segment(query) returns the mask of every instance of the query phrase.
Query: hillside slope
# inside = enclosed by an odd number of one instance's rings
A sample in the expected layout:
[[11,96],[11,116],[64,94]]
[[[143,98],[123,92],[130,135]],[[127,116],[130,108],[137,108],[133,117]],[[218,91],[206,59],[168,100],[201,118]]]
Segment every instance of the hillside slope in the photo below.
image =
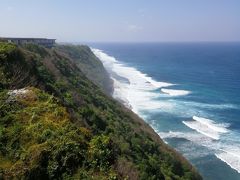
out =
[[93,53],[89,47],[84,45],[58,45],[54,47],[59,53],[63,53],[66,56],[72,59],[77,65],[80,69],[87,77],[89,79],[102,89],[106,94],[112,94],[113,89],[112,88],[112,81],[109,76],[108,73],[103,66],[103,65],[97,58]]
[[47,179],[168,179],[202,179],[196,171],[184,158],[172,149],[168,147],[148,125],[136,115],[111,98],[106,95],[93,83],[83,73],[75,62],[58,49],[49,50],[35,45],[28,45],[24,47],[17,47],[11,44],[0,43],[0,150],[0,178]]

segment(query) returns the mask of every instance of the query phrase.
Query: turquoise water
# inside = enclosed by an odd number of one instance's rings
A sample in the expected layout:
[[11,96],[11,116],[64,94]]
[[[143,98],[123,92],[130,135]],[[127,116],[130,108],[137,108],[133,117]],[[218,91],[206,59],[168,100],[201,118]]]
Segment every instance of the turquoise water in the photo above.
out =
[[240,94],[240,43],[169,43],[115,44],[108,44],[90,44],[94,52],[104,64],[114,81],[114,97],[122,101],[130,108],[141,116],[146,122],[150,124],[166,143],[180,151],[185,157],[193,163],[205,179],[231,180],[240,179]]

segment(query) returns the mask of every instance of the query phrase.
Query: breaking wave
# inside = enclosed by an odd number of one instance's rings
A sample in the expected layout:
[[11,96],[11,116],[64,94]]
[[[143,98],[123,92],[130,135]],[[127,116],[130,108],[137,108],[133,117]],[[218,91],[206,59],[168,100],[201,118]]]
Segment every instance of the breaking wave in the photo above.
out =
[[187,95],[191,93],[192,92],[184,90],[180,90],[168,89],[162,88],[161,91],[165,93],[170,95],[171,96],[182,96]]
[[236,170],[239,174],[240,172],[240,149],[238,149],[234,151],[224,150],[220,150],[223,152],[217,153],[215,154],[217,158],[218,158],[228,164],[231,168]]
[[[155,110],[158,112],[165,112],[170,113],[179,117],[192,117],[192,119],[188,121],[182,121],[183,124],[196,131],[186,132],[159,132],[152,120],[149,123],[167,144],[166,138],[183,138],[188,140],[193,143],[209,148],[215,156],[228,164],[232,168],[236,170],[240,173],[240,147],[238,152],[229,150],[228,146],[224,145],[220,140],[223,134],[229,134],[229,124],[223,124],[217,123],[213,120],[193,115],[197,114],[201,114],[202,116],[209,117],[205,110],[208,109],[233,109],[238,108],[231,104],[211,104],[189,101],[181,101],[178,99],[170,99],[171,97],[178,96],[185,96],[191,94],[191,91],[171,89],[166,87],[177,85],[169,82],[160,82],[137,70],[136,68],[127,66],[119,61],[114,57],[107,54],[101,50],[92,48],[93,53],[99,58],[109,73],[114,83],[114,88],[113,97],[121,102],[126,106],[142,117],[146,117],[144,111],[152,112]],[[158,92],[160,88],[163,93]],[[168,98],[164,100],[160,98]]]
[[230,125],[224,124],[218,124],[216,123],[212,120],[201,117],[194,116],[192,117],[193,121],[183,121],[184,124],[190,128],[195,130],[200,133],[216,140],[219,140],[221,133],[227,133],[228,131],[227,127]]
[[[202,151],[202,156],[206,156],[210,154],[214,155],[219,159],[224,162],[233,169],[240,173],[240,145],[235,142],[229,142],[232,141],[228,139],[229,143],[226,143],[213,140],[213,139],[201,134],[194,133],[188,132],[176,132],[170,131],[168,132],[162,132],[158,133],[163,139],[172,138],[183,138],[198,145],[206,147],[214,152],[211,153],[210,151]],[[192,158],[195,156],[197,157],[195,158],[199,158],[199,152],[196,156],[196,152],[193,150],[194,148],[191,144],[187,145],[185,143],[186,149],[184,149],[184,151],[190,154],[185,154]],[[180,149],[185,147],[183,146],[184,147],[180,147]]]
[[[132,67],[129,67],[117,61],[114,57],[110,56],[102,51],[97,49],[91,49],[94,53],[102,62],[110,74],[114,82],[114,88],[113,97],[117,99],[130,108],[136,113],[141,114],[141,110],[149,110],[168,109],[172,107],[170,103],[166,103],[156,100],[157,97],[159,97],[159,93],[153,91],[157,89],[164,87],[173,86],[174,84],[166,82],[161,82],[157,81],[145,74]],[[127,82],[118,77],[122,77],[127,78]]]
[[205,125],[211,129],[212,129],[217,132],[223,133],[227,133],[228,131],[227,127],[229,127],[229,124],[224,123],[220,124],[215,123],[213,120],[208,119],[201,117],[193,116],[193,120],[194,120],[201,123]]

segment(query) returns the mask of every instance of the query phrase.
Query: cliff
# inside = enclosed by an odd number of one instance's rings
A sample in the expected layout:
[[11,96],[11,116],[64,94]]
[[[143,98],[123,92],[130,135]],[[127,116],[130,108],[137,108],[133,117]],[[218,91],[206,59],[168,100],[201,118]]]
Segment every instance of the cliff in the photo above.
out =
[[[89,80],[88,75],[83,72],[82,61],[87,67],[89,56],[93,56],[88,47],[81,47],[85,53],[83,59],[81,49],[78,53],[77,58],[73,59],[74,53],[70,55],[66,46],[59,47],[50,50],[34,45],[27,45],[23,47],[17,47],[12,44],[0,43],[0,179],[18,178],[23,179],[201,179],[201,177],[185,159],[162,141],[156,133],[143,120],[107,95],[94,83]],[[90,60],[97,61],[96,57]]]
[[113,91],[113,83],[103,65],[97,58],[93,53],[89,47],[84,45],[59,45],[55,46],[55,48],[59,53],[63,53],[66,56],[73,60],[77,65],[81,71],[85,74],[87,78],[97,85],[102,90],[107,94],[111,95]]

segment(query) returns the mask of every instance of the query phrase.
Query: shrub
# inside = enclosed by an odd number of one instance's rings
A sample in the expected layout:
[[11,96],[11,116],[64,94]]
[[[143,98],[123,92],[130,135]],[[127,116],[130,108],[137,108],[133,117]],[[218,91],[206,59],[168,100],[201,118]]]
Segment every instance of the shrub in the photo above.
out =
[[116,158],[115,156],[114,158],[114,151],[112,142],[108,136],[104,135],[98,135],[100,136],[96,136],[90,141],[89,146],[88,155],[89,153],[89,160],[90,166],[91,166],[100,170],[107,170],[113,163]]

